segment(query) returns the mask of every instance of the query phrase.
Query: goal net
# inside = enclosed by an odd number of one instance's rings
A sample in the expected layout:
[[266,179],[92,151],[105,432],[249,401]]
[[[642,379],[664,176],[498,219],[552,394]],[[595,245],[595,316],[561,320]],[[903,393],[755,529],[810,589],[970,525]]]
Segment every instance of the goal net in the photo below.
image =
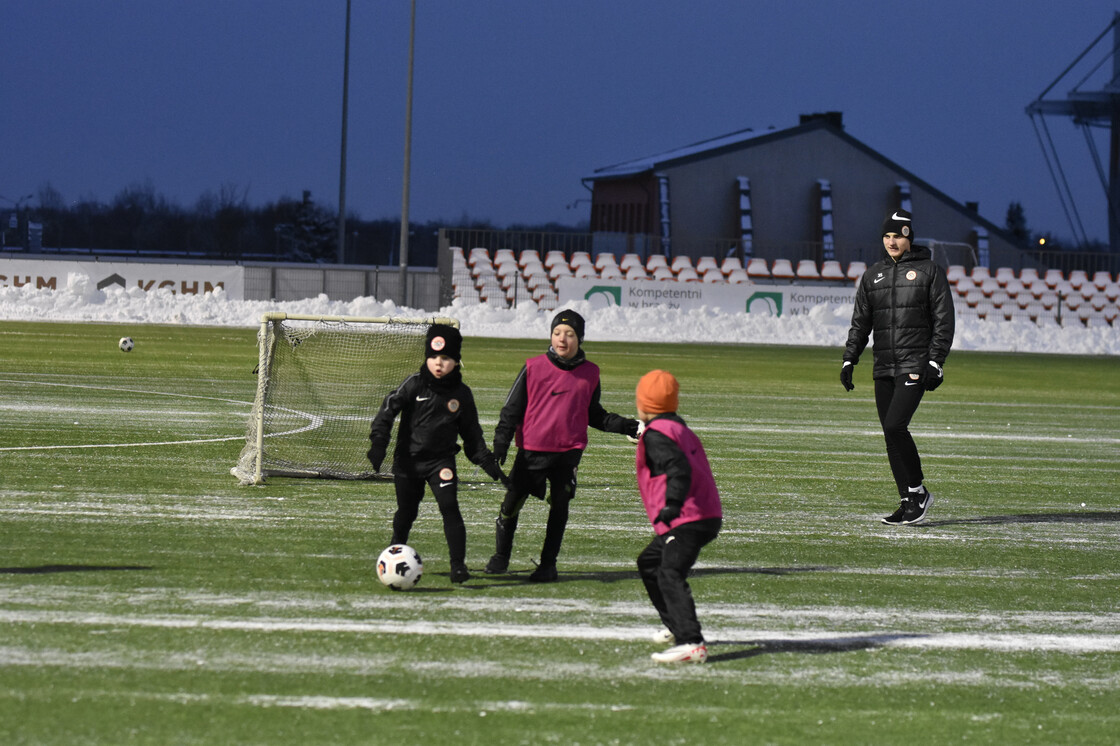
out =
[[[391,461],[376,474],[367,459],[370,425],[384,398],[423,363],[423,340],[430,325],[440,323],[458,327],[458,320],[447,318],[368,318],[267,313],[262,316],[258,339],[259,350],[257,391],[249,419],[245,445],[232,472],[243,484],[260,484],[269,476],[359,479],[390,475]],[[392,453],[394,442],[389,442],[388,453]]]

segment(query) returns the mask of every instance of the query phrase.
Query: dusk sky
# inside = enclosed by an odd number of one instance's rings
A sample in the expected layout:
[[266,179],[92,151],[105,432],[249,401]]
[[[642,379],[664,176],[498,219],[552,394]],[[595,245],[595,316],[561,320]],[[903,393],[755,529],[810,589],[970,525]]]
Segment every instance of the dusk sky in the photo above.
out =
[[[1002,227],[1010,201],[1022,202],[1030,229],[1072,236],[1026,108],[1108,26],[1120,4],[1098,0],[1061,3],[1050,0],[945,0],[916,4],[882,0],[693,0],[417,0],[410,215],[414,221],[575,224],[589,217],[589,194],[580,181],[596,169],[750,127],[759,130],[796,126],[800,114],[841,110],[846,132],[960,202],[979,201],[981,215]],[[256,206],[310,190],[315,201],[334,210],[338,205],[345,0],[5,0],[0,20],[0,196],[0,216],[18,199],[50,184],[68,203],[89,198],[107,202],[127,186],[148,183],[174,203],[190,208],[205,193],[231,189]],[[400,218],[409,16],[408,0],[352,0],[347,205],[350,212],[366,219]],[[1083,133],[1065,118],[1048,119],[1089,238],[1108,239],[1103,188]],[[1097,130],[1095,144],[1107,170],[1108,131]],[[1049,95],[1063,99],[1076,79]]]

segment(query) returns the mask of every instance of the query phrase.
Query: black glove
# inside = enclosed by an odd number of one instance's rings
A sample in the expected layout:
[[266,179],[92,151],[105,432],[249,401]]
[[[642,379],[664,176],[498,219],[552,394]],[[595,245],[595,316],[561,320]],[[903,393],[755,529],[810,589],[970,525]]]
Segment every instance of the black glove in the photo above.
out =
[[668,525],[680,515],[682,507],[680,503],[666,503],[655,520],[655,523],[663,523]]
[[942,366],[930,359],[923,379],[925,390],[932,391],[942,384],[944,380],[944,375]]
[[840,380],[842,384],[847,391],[851,391],[855,388],[852,380],[853,374],[854,364],[849,361],[845,361],[843,364],[840,375]]
[[494,481],[499,481],[504,485],[508,487],[508,478],[502,471],[494,457],[492,456],[484,460],[480,466]]
[[508,455],[509,445],[508,443],[502,444],[495,442],[493,450],[493,455],[497,464],[504,465]]
[[367,453],[367,457],[375,472],[380,472],[386,453],[384,446],[373,445]]

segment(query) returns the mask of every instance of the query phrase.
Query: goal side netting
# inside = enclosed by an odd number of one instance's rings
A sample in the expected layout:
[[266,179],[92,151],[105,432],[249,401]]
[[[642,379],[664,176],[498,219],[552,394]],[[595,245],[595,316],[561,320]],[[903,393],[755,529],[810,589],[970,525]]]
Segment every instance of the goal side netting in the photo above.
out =
[[[243,484],[260,484],[269,476],[357,479],[392,476],[385,465],[380,473],[374,472],[367,458],[371,423],[385,396],[419,368],[424,359],[423,341],[430,325],[438,323],[460,326],[456,319],[391,317],[371,318],[264,313],[258,335],[257,389],[248,424],[245,444],[232,474]],[[392,453],[395,442],[390,442],[387,452]]]

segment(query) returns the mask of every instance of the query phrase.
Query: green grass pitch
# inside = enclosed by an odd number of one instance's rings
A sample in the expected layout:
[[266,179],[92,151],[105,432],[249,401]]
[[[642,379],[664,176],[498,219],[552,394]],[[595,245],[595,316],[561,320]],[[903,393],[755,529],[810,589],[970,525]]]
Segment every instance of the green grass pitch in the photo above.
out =
[[[425,558],[425,576],[414,592],[394,593],[376,583],[373,561],[388,542],[395,503],[391,483],[284,479],[244,488],[229,473],[242,446],[256,363],[255,329],[0,322],[0,744],[373,744],[1116,743],[1120,722],[1120,359],[954,352],[946,365],[946,384],[922,403],[913,426],[936,502],[927,525],[900,529],[878,523],[896,504],[871,397],[870,354],[849,394],[838,383],[840,350],[765,346],[587,343],[588,356],[602,367],[605,407],[632,414],[636,379],[655,366],[673,371],[682,382],[681,413],[704,439],[725,504],[725,531],[703,553],[691,582],[711,654],[704,666],[665,667],[649,661],[657,620],[636,576],[633,559],[651,535],[634,488],[632,444],[593,430],[555,584],[525,583],[540,548],[546,508],[534,500],[525,507],[509,576],[484,576],[500,492],[461,457],[471,582],[451,586],[439,514],[428,495],[410,541]],[[488,437],[510,383],[525,358],[543,351],[544,340],[466,339],[464,376],[475,392]],[[126,333],[137,341],[133,353],[120,353],[115,342]]]

